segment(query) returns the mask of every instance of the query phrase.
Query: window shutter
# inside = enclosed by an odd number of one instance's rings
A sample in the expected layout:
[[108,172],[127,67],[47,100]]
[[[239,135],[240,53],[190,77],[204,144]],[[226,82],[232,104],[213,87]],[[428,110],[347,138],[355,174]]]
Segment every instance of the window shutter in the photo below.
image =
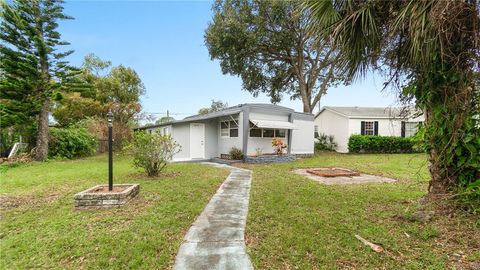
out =
[[365,121],[361,121],[361,135],[365,135]]
[[407,122],[403,121],[401,123],[401,137],[405,137],[406,134],[405,133],[406,129],[405,131],[406,127],[406,123]]
[[374,135],[377,136],[378,136],[378,121],[375,121],[374,124]]

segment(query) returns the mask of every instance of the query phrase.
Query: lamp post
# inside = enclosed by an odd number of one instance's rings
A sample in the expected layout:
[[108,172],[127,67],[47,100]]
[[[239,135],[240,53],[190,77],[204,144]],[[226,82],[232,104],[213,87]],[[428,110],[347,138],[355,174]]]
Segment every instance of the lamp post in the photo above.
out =
[[113,114],[110,110],[107,114],[108,128],[108,151],[109,155],[108,166],[108,172],[109,170],[108,177],[109,191],[113,191],[113,165],[112,146],[112,134],[113,118]]

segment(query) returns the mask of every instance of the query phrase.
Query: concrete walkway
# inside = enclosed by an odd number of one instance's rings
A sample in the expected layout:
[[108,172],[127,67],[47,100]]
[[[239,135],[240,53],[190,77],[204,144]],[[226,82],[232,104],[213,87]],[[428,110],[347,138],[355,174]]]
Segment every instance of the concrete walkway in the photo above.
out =
[[216,163],[204,162],[206,164],[220,168],[225,168],[230,170],[230,174],[217,191],[203,211],[198,217],[186,235],[178,253],[175,262],[174,269],[178,270],[189,269],[206,269],[210,270],[219,269],[254,269],[247,254],[244,238],[244,232],[248,210],[249,194],[252,176],[252,171]]

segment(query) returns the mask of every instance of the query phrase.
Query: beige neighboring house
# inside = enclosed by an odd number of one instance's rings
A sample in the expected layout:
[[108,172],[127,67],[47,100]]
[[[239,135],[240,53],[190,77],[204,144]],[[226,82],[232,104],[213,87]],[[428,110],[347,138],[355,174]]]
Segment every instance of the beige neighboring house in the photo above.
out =
[[315,134],[319,134],[334,135],[334,140],[338,145],[336,151],[344,153],[348,152],[348,141],[350,136],[355,134],[381,136],[395,136],[406,137],[413,136],[418,130],[418,125],[424,122],[424,118],[422,114],[411,110],[393,107],[341,107],[325,106],[315,115],[314,126]]

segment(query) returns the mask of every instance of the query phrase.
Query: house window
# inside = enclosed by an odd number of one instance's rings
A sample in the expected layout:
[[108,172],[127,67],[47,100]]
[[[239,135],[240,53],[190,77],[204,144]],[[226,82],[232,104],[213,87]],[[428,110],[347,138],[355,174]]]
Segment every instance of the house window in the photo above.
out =
[[372,121],[367,122],[366,120],[365,125],[365,130],[364,135],[373,135],[375,134],[374,127],[374,122]]
[[418,129],[418,123],[416,122],[405,122],[405,137],[408,137],[413,136],[417,133]]
[[319,136],[318,129],[318,125],[314,125],[314,138],[320,137]]
[[238,137],[238,125],[236,121],[223,121],[221,122],[220,123],[220,129],[221,137]]
[[168,127],[164,127],[163,129],[162,127],[162,135],[170,135],[169,128]]
[[285,138],[286,136],[286,130],[284,129],[275,129],[263,128],[259,128],[252,123],[250,121],[250,132],[249,130],[250,137],[268,138],[272,138],[276,137],[281,138]]
[[284,138],[287,136],[285,136],[286,134],[286,130],[282,129],[275,129],[275,137],[280,138]]

